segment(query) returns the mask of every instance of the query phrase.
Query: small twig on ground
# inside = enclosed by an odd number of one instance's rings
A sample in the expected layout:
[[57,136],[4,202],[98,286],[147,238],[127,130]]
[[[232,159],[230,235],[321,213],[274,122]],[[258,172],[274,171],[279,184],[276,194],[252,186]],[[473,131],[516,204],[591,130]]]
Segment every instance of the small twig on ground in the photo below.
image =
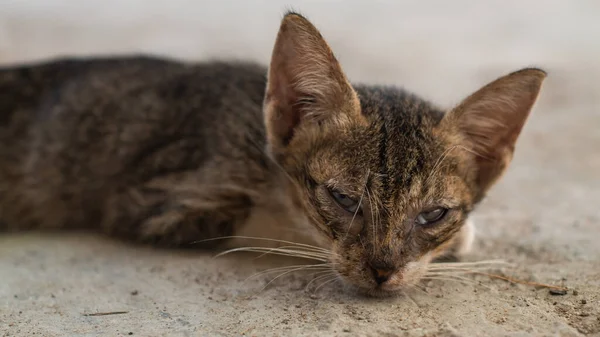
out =
[[86,314],[82,314],[85,316],[105,316],[112,315],[125,314],[129,312],[127,311],[116,311],[112,312],[102,312]]

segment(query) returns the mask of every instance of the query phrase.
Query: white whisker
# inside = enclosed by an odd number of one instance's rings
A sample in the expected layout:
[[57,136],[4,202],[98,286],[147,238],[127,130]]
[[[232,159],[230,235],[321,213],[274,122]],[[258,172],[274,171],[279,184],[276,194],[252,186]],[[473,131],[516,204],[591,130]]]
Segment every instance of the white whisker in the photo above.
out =
[[458,275],[455,273],[428,273],[422,278],[425,279],[431,279],[435,278],[440,277],[451,279],[468,283],[470,284],[479,285],[485,288],[490,289],[490,288],[481,284],[481,283],[471,279]]
[[[271,251],[276,250],[280,251],[283,250],[288,250],[301,253],[305,253],[308,254],[325,258],[329,257],[329,254],[323,254],[322,252],[307,250],[301,250],[307,248],[292,246],[282,246],[280,247],[275,248],[263,247],[265,248],[265,252],[256,258],[260,258],[270,253]],[[248,247],[251,248],[257,248],[255,247]],[[295,250],[299,248],[301,249],[297,250]]]
[[373,235],[374,247],[378,246],[377,245],[377,234],[376,236],[377,225],[374,214],[378,211],[373,209],[375,208],[373,207],[377,208],[377,205],[374,203],[370,193],[368,187],[366,188],[367,196],[369,202],[371,217],[371,224],[373,227]]
[[443,272],[436,272],[434,273],[428,273],[423,276],[427,277],[432,276],[436,277],[437,276],[441,276],[454,277],[458,279],[463,279],[471,281],[473,280],[466,278],[463,276],[460,275],[466,275],[462,273],[457,273],[453,272],[449,273]]
[[430,296],[430,294],[424,289],[426,288],[418,284],[413,284],[408,287],[408,289],[415,289],[420,291]]
[[402,292],[402,294],[412,302],[417,308],[421,308],[421,305],[418,304],[417,301],[416,301],[406,292]]
[[450,277],[436,277],[428,276],[426,277],[422,277],[422,280],[431,280],[450,281],[457,282],[463,284],[471,285],[475,285],[477,283],[471,280],[467,281]]
[[483,266],[479,267],[469,267],[471,268],[460,267],[436,268],[428,269],[428,271],[433,272],[452,272],[465,274],[476,273],[474,272],[484,271],[492,269],[492,267],[488,267]]
[[436,161],[430,173],[425,181],[423,185],[426,185],[431,178],[433,177],[436,172],[437,168],[438,168],[449,153],[453,150],[458,147],[458,145],[454,145],[444,151]]
[[263,291],[272,283],[279,278],[285,275],[289,274],[293,272],[303,270],[307,268],[301,267],[298,268],[296,268],[289,270],[285,271],[269,281],[261,290],[262,291]]
[[308,289],[309,289],[310,285],[323,279],[328,278],[332,276],[335,276],[335,272],[334,272],[330,270],[328,271],[320,272],[323,273],[328,272],[327,274],[316,277],[312,280],[306,285],[305,290]]
[[297,268],[304,267],[304,269],[310,270],[327,269],[328,272],[331,267],[327,264],[315,264],[313,265],[297,265],[280,267],[272,268],[258,272],[248,277],[245,281],[246,281],[252,278],[276,272],[284,271]]
[[500,260],[491,260],[489,261],[470,262],[442,263],[436,263],[430,264],[427,268],[428,271],[457,271],[457,272],[461,271],[465,273],[472,273],[477,271],[488,270],[500,267],[501,266],[508,266],[512,265]]
[[348,234],[359,211],[361,207],[365,191],[367,187],[368,179],[369,175],[369,171],[367,171],[367,177],[365,183],[365,185],[361,194],[357,208],[355,212],[354,213],[349,225],[345,234],[344,239],[346,238]]
[[288,249],[267,248],[261,247],[241,247],[228,250],[220,253],[215,256],[215,258],[228,254],[236,252],[247,252],[264,253],[276,255],[295,257],[315,260],[323,262],[327,262],[329,260],[323,255],[296,251]]
[[442,153],[434,165],[430,173],[424,183],[424,185],[427,184],[430,179],[435,176],[435,173],[441,169],[441,165],[444,160],[449,154],[453,149],[459,148],[464,150],[475,155],[484,158],[488,158],[462,145],[453,145]]
[[282,166],[276,161],[273,158],[256,140],[251,137],[246,137],[246,139],[248,139],[274,164],[285,176],[290,182],[295,183],[293,179],[289,174],[288,172],[284,170]]
[[321,288],[327,284],[338,280],[338,277],[339,276],[335,275],[331,277],[333,278],[325,281],[317,287],[315,288],[314,293],[315,293]]
[[480,286],[487,289],[491,289],[489,287],[484,285],[479,282],[463,277],[462,277],[455,275],[441,275],[439,276],[425,276],[421,279],[426,280],[437,280],[452,281],[465,284],[471,285]]
[[199,243],[218,240],[233,239],[241,239],[270,241],[273,242],[283,243],[296,246],[309,248],[327,253],[331,252],[329,250],[321,247],[306,244],[283,240],[268,238],[263,237],[241,236],[237,236],[224,236],[220,237],[201,240],[195,241],[191,243]]
[[462,266],[483,265],[489,265],[496,264],[509,265],[509,263],[503,260],[482,260],[484,261],[464,262],[440,262],[432,263],[430,266]]

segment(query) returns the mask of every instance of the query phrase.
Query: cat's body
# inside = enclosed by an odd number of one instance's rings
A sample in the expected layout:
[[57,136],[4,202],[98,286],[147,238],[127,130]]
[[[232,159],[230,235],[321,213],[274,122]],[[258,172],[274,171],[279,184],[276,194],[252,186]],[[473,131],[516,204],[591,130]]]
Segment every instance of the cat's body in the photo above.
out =
[[[254,236],[316,243],[332,252],[329,259],[342,277],[360,288],[376,292],[392,292],[417,280],[431,259],[462,249],[473,235],[466,223],[467,215],[509,163],[514,143],[539,90],[543,73],[534,69],[512,74],[491,84],[448,113],[405,91],[393,87],[350,86],[324,40],[312,25],[299,15],[289,13],[283,21],[269,69],[252,64],[205,63],[196,65],[143,57],[67,60],[0,69],[0,228],[11,230],[33,229],[91,228],[119,237],[171,246],[188,245],[195,241],[231,235]],[[496,105],[505,120],[479,119],[486,108]],[[205,247],[212,241],[195,244]]]
[[[276,183],[277,167],[265,155],[265,134],[261,108],[264,92],[266,68],[248,64],[211,63],[192,65],[157,59],[134,57],[90,60],[64,60],[17,68],[0,70],[0,109],[3,119],[1,136],[0,217],[8,228],[43,228],[80,227],[97,228],[143,241],[161,240],[164,244],[184,244],[190,241],[183,228],[188,222],[202,221],[203,209],[221,214],[220,218],[211,213],[209,218],[224,223],[200,227],[230,235],[232,222],[242,222],[252,208]],[[181,217],[181,226],[174,235],[181,238],[169,237],[169,228],[152,230],[147,220],[157,220],[171,209]],[[205,237],[200,233],[187,233],[199,239]]]

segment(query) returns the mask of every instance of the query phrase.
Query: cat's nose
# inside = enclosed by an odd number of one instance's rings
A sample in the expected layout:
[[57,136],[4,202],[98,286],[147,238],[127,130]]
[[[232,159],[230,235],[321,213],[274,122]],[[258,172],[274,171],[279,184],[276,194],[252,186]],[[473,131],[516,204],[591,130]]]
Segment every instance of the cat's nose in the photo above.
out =
[[377,284],[380,285],[388,281],[394,273],[396,271],[392,268],[384,266],[370,265],[369,266],[369,267]]

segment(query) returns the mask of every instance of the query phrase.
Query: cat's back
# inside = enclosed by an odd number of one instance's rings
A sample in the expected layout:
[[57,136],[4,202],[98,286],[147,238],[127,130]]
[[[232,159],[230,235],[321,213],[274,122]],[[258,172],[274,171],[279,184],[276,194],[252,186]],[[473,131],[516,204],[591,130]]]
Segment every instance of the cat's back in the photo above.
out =
[[[185,63],[167,59],[138,56],[88,59],[82,58],[61,59],[47,62],[9,67],[0,67],[0,137],[14,148],[18,145],[27,146],[17,153],[31,152],[49,144],[60,144],[62,148],[79,144],[89,146],[99,142],[96,154],[100,155],[111,146],[119,146],[122,152],[129,144],[121,138],[128,133],[137,140],[138,145],[167,134],[175,134],[206,137],[210,140],[216,137],[228,137],[237,130],[232,123],[244,123],[250,129],[262,129],[261,107],[264,91],[266,70],[258,65],[247,63],[208,62],[202,63]],[[44,142],[35,145],[35,138]],[[71,148],[72,152],[77,152],[79,148]]]
[[[9,124],[23,118],[17,114],[30,113],[31,122],[42,122],[80,112],[87,114],[94,106],[112,103],[117,104],[119,99],[153,94],[164,103],[175,103],[184,100],[204,99],[203,103],[210,103],[209,96],[216,102],[218,98],[227,99],[227,95],[244,91],[243,97],[231,97],[232,100],[249,98],[256,103],[261,103],[265,82],[265,69],[258,65],[247,63],[208,62],[202,63],[185,63],[164,58],[141,56],[134,57],[78,58],[64,58],[44,62],[0,67],[0,126],[5,127]],[[58,112],[59,108],[89,108],[67,113]],[[129,109],[129,113],[134,114],[141,111]],[[176,109],[171,109],[176,114]]]
[[[193,170],[218,156],[237,156],[239,160],[257,160],[243,156],[261,156],[255,151],[242,148],[248,146],[247,137],[263,142],[264,136],[261,108],[265,82],[265,69],[258,65],[220,62],[186,63],[171,60],[141,56],[86,59],[63,59],[34,64],[0,68],[0,190],[13,191],[2,196],[2,204],[12,204],[6,199],[32,200],[24,208],[36,207],[35,200],[44,205],[48,199],[84,201],[86,195],[101,197],[109,190],[171,172]],[[99,201],[89,200],[91,206]]]

